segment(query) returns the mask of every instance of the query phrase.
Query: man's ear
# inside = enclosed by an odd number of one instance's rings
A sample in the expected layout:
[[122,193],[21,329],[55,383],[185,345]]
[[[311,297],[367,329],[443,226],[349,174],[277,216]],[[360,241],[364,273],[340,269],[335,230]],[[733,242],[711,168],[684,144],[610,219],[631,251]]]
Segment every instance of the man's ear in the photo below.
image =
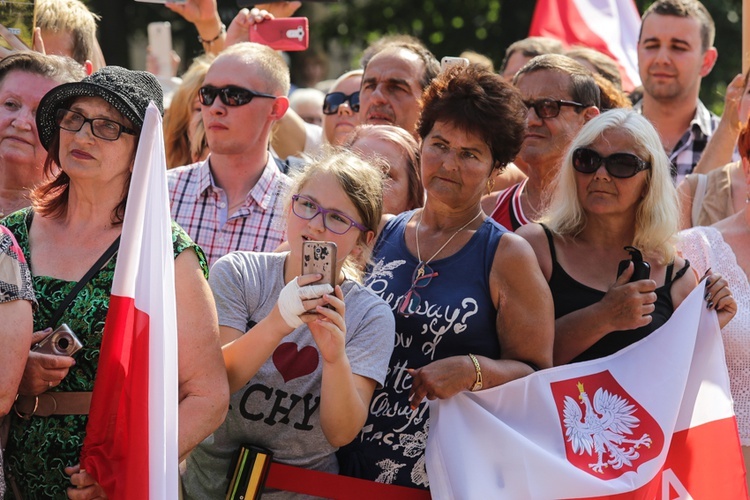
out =
[[718,50],[714,47],[710,47],[703,55],[703,59],[701,67],[700,76],[703,77],[707,76],[711,71],[715,64],[718,57]]
[[94,68],[93,64],[90,60],[86,60],[83,65],[86,75],[89,76],[94,72]]
[[583,112],[584,121],[587,122],[589,121],[600,114],[600,109],[595,106],[590,106],[586,108],[585,108]]
[[275,99],[272,107],[270,116],[273,120],[277,120],[281,119],[289,108],[289,99],[285,96],[280,96]]

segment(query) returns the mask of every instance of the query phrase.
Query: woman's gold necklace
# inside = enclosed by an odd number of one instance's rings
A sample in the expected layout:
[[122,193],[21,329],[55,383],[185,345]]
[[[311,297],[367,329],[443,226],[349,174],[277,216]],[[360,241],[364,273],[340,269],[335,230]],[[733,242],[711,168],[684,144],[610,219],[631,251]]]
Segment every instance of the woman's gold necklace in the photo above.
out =
[[478,218],[483,214],[481,210],[473,218],[453,233],[449,238],[430,258],[425,261],[422,260],[421,255],[419,241],[419,231],[423,214],[423,210],[420,214],[420,218],[417,223],[415,236],[416,242],[417,255],[419,262],[416,273],[416,278],[417,280],[423,276],[425,272],[425,268],[459,233],[465,229]]

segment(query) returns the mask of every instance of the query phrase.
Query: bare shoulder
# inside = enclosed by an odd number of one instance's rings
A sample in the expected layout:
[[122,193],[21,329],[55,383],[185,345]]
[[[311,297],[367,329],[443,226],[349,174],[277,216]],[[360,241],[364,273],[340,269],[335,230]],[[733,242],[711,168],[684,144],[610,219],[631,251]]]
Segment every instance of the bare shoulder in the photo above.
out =
[[551,275],[552,263],[552,259],[548,239],[543,227],[538,222],[521,226],[516,232],[516,234],[526,240],[532,248],[535,254],[540,267],[546,279],[549,280]]

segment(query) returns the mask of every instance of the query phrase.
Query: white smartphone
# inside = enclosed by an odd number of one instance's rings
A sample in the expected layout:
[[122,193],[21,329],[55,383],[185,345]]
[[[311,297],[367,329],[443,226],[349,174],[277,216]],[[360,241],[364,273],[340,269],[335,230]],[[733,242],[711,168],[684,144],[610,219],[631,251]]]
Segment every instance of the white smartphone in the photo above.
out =
[[156,59],[158,68],[157,76],[169,79],[172,75],[172,43],[171,26],[169,22],[153,22],[148,24],[147,29],[149,46],[152,54]]
[[441,59],[441,73],[451,68],[456,67],[467,67],[470,62],[467,58],[459,57],[446,56]]

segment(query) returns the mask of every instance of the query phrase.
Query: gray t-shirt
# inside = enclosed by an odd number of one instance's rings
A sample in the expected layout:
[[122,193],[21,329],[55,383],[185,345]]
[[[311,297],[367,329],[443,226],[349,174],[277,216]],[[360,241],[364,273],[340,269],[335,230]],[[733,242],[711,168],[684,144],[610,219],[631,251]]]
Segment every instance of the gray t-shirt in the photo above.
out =
[[[231,396],[229,411],[225,421],[214,434],[205,439],[189,456],[183,482],[186,498],[224,498],[228,483],[227,474],[233,454],[241,444],[251,444],[270,449],[278,462],[316,470],[338,473],[335,449],[326,439],[321,428],[319,411],[322,368],[319,352],[308,328],[305,324],[286,336],[273,353],[247,385]],[[215,297],[220,325],[247,332],[249,323],[257,323],[271,312],[285,283],[283,269],[287,253],[232,252],[218,260],[211,270],[209,282]],[[393,314],[387,304],[368,289],[348,279],[342,286],[346,308],[346,351],[353,373],[383,383],[394,344],[395,331]]]

